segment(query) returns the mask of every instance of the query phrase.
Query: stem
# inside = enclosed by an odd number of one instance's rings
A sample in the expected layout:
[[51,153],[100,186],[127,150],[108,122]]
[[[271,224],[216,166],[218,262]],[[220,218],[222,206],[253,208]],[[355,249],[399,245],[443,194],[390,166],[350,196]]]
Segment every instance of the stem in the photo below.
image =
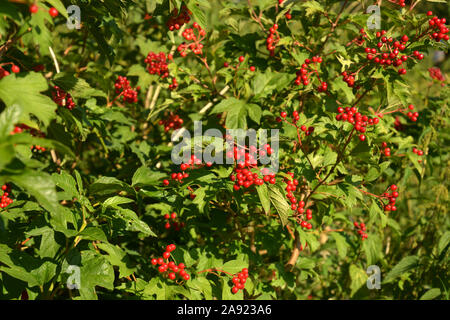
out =
[[333,166],[324,179],[320,181],[308,195],[305,200],[306,204],[309,199],[316,191],[330,176],[341,161],[343,157],[346,148],[350,142],[352,137],[355,130],[355,128],[353,128],[348,137],[341,152],[339,154],[335,164]]
[[197,273],[200,274],[206,272],[210,273],[217,272],[224,273],[232,277],[234,277],[234,275],[226,271],[214,268],[210,268],[212,269],[208,269],[200,271]]

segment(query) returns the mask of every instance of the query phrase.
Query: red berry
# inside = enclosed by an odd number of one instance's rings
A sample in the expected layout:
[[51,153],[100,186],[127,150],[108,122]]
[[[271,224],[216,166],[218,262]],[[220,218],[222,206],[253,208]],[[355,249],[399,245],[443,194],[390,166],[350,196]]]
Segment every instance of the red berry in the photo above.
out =
[[53,17],[59,16],[58,15],[59,13],[56,8],[53,7],[49,9],[49,14]]
[[39,9],[37,5],[35,4],[34,4],[30,6],[29,9],[30,13],[35,14],[33,13],[37,13],[38,9]]
[[19,73],[20,72],[20,68],[16,65],[13,65],[11,69],[12,72],[15,73]]
[[240,62],[242,62],[246,59],[245,58],[244,56],[240,56],[239,59]]

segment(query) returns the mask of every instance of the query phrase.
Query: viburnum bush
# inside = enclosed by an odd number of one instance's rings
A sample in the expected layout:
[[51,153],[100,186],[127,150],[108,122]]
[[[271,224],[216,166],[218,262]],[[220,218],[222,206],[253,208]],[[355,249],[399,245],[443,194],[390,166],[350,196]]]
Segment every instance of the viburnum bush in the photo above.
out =
[[[197,0],[97,1],[83,0],[7,1],[0,4],[0,299],[449,299],[449,245],[448,187],[450,159],[448,61],[449,30],[447,1],[334,1],[249,0],[245,1]],[[230,129],[278,132],[258,139],[258,145],[244,145],[231,139]],[[175,163],[172,156],[181,136],[192,154],[181,163]],[[224,161],[213,162],[202,157],[212,144],[219,146]],[[78,28],[69,28],[74,19],[67,6],[78,5],[81,15]],[[380,269],[378,289],[367,285],[373,265]],[[272,172],[263,157],[279,162],[278,170]],[[202,126],[200,136],[193,133],[199,122]],[[380,15],[369,9],[378,4]],[[219,133],[213,136],[206,134],[209,129]]]

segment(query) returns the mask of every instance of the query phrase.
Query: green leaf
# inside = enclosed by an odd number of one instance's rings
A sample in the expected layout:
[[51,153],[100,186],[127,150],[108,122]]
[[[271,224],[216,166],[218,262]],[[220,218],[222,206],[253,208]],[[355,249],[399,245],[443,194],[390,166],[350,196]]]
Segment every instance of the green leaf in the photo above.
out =
[[260,201],[265,213],[268,214],[270,211],[270,204],[269,191],[266,184],[262,184],[262,185],[256,187],[256,189],[258,193]]
[[29,194],[35,197],[39,204],[45,209],[52,213],[58,212],[58,204],[56,192],[55,188],[55,184],[52,178],[49,174],[42,172],[38,172],[27,169],[16,175],[10,174],[5,176],[6,180],[14,183],[22,188]]
[[368,237],[363,243],[363,249],[366,255],[367,263],[368,265],[372,265],[379,261],[382,256],[382,242],[375,233],[368,236]]
[[254,104],[248,104],[247,107],[247,111],[250,118],[251,119],[258,124],[260,123],[260,120],[262,115],[262,111],[260,107],[258,105]]
[[133,194],[135,193],[134,189],[124,182],[117,179],[113,177],[101,177],[94,182],[89,188],[90,192],[95,194],[104,195],[110,194],[122,191],[126,191]]
[[106,242],[107,240],[107,238],[105,234],[101,228],[97,227],[88,227],[83,230],[83,231],[79,233],[79,236],[81,236],[81,238],[85,240],[100,241]]
[[135,202],[132,199],[118,196],[114,196],[109,198],[102,203],[102,207],[105,209],[108,207],[115,207],[115,208],[122,204],[125,204]]
[[287,224],[289,215],[290,215],[291,209],[290,205],[289,205],[281,191],[276,185],[270,185],[268,186],[269,190],[269,196],[270,200],[274,206],[278,213],[283,227]]
[[450,231],[446,231],[441,237],[438,244],[438,255],[441,255],[444,251],[449,245],[450,241]]
[[419,262],[419,258],[416,256],[407,256],[402,259],[398,264],[394,266],[391,270],[386,276],[383,282],[384,283],[388,283],[405,273],[417,267]]
[[156,235],[144,221],[140,220],[136,213],[131,210],[127,209],[123,209],[118,207],[115,211],[117,217],[121,218],[123,220],[127,223],[127,230],[140,232],[144,234],[144,236],[151,236],[156,237]]
[[134,174],[132,178],[132,186],[142,186],[155,185],[160,184],[160,179],[167,176],[165,173],[152,171],[147,167],[142,166]]
[[97,243],[97,247],[109,254],[104,257],[114,266],[119,267],[119,271],[120,273],[119,277],[121,278],[126,277],[132,274],[137,268],[130,267],[131,261],[127,255],[119,246],[115,246],[111,244],[107,243]]
[[52,178],[55,184],[59,187],[64,190],[71,200],[75,197],[79,198],[80,196],[76,186],[76,182],[74,178],[71,175],[64,171],[61,171],[60,174],[53,173]]
[[351,282],[350,286],[351,292],[350,296],[353,296],[366,282],[368,277],[365,271],[357,266],[353,264],[351,264],[349,269],[349,273],[351,280]]
[[347,250],[349,246],[347,242],[345,237],[340,234],[336,232],[331,232],[330,234],[335,240],[339,255],[341,259],[345,258],[347,254]]
[[61,72],[55,75],[53,79],[54,83],[72,96],[76,98],[83,98],[87,99],[93,96],[102,97],[108,96],[103,92],[97,89],[92,88],[86,81],[78,76],[72,73]]
[[227,262],[222,266],[222,270],[226,271],[230,273],[235,274],[241,271],[242,271],[243,268],[248,268],[248,263],[244,261],[243,257],[241,255],[238,259],[229,261]]
[[80,277],[80,288],[79,290],[81,299],[97,299],[96,286],[104,287],[109,290],[114,290],[114,272],[113,268],[107,259],[103,256],[92,251],[82,251],[81,254]]
[[430,289],[420,297],[420,300],[432,300],[440,296],[441,294],[441,290],[438,288],[433,288],[431,289]]
[[206,29],[207,23],[206,15],[202,9],[200,9],[198,5],[198,1],[194,0],[190,0],[187,4],[188,9],[192,12],[194,19],[194,21],[198,23],[202,28],[202,29]]
[[373,167],[371,167],[366,175],[364,179],[365,181],[370,182],[375,180],[379,177],[381,173],[379,172],[377,168]]
[[19,105],[22,111],[19,121],[26,123],[31,121],[31,115],[35,116],[47,126],[56,115],[55,111],[57,106],[50,98],[39,93],[48,90],[47,80],[39,73],[32,72],[23,77],[17,77],[14,73],[0,80],[0,98],[7,106],[11,106],[15,104]]

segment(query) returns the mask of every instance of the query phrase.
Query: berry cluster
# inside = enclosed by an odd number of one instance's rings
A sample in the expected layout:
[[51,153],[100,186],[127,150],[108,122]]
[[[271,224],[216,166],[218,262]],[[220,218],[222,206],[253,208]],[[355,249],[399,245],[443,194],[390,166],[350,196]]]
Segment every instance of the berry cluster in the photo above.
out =
[[[184,163],[180,165],[180,168],[181,172],[175,172],[171,173],[171,176],[172,180],[178,181],[181,185],[183,182],[182,178],[183,179],[188,178],[190,173],[184,172],[188,169],[197,169],[202,167],[206,165],[207,167],[211,167],[213,163],[209,162],[205,163],[207,164],[202,164],[201,160],[196,157],[195,155],[191,155],[191,157],[188,163]],[[167,186],[168,185],[170,184],[169,180],[165,179],[164,181],[163,179],[163,184]],[[193,199],[192,195],[190,199]],[[195,194],[194,197],[195,199]]]
[[383,198],[385,198],[389,200],[389,203],[384,206],[384,210],[387,211],[396,211],[397,209],[395,205],[396,201],[397,197],[398,199],[399,194],[397,190],[399,188],[394,184],[389,187],[392,192],[390,195],[388,192],[385,192],[382,197]]
[[[231,181],[235,182],[233,187],[235,191],[240,190],[241,186],[248,188],[254,185],[261,185],[267,182],[274,185],[276,182],[275,174],[269,173],[267,168],[263,168],[262,170],[257,169],[257,160],[254,155],[259,151],[259,156],[272,155],[273,150],[269,144],[265,144],[263,148],[259,150],[254,146],[249,146],[249,152],[247,152],[245,148],[233,146],[233,150],[229,150],[226,155],[227,157],[236,161],[236,166],[233,173],[229,176]],[[262,174],[262,179],[260,176]]]
[[122,101],[129,103],[136,103],[138,100],[137,96],[138,94],[137,89],[138,91],[139,87],[135,89],[131,88],[129,80],[126,77],[122,76],[118,76],[118,78],[115,83],[115,91],[119,96],[117,97],[122,97]]
[[166,24],[170,31],[177,30],[179,30],[185,23],[189,23],[190,19],[190,15],[192,15],[192,13],[184,4],[181,8],[181,11],[178,15],[178,9],[176,8],[172,11],[170,19],[168,20]]
[[[417,121],[418,117],[419,117],[419,113],[418,112],[414,112],[410,111],[407,113],[406,114],[410,120],[414,122]],[[414,105],[410,104],[408,107],[409,110],[413,110],[414,109]]]
[[[38,12],[39,8],[36,4],[32,4],[29,8],[29,12],[32,14],[34,14]],[[49,10],[49,13],[53,18],[59,15],[59,13],[57,9],[53,7],[52,6]]]
[[[399,67],[411,57],[411,55],[401,55],[400,57],[400,52],[405,50],[408,44],[409,38],[407,35],[403,35],[399,40],[395,40],[391,37],[386,37],[387,30],[383,30],[376,33],[376,37],[381,39],[377,44],[377,48],[366,47],[365,50],[367,60],[380,65],[386,68],[390,66],[400,68],[397,70],[398,74],[402,75],[406,74],[406,69]],[[422,60],[425,56],[417,51],[414,51],[413,55],[414,55],[417,60]]]
[[[248,188],[253,185],[260,185],[264,184],[265,180],[260,178],[258,173],[252,171],[246,168],[241,169],[236,167],[234,171],[230,176],[230,180],[236,183],[233,187],[235,191],[239,190],[241,186]],[[268,182],[272,183],[271,182],[275,183],[275,174],[264,176]]]
[[179,263],[177,266],[174,261],[169,261],[170,255],[171,257],[171,252],[175,250],[176,246],[173,244],[171,244],[166,247],[166,251],[164,252],[162,257],[158,258],[154,258],[150,261],[152,265],[159,265],[158,270],[161,274],[167,275],[170,280],[175,280],[178,274],[182,280],[183,279],[186,281],[190,279],[190,275],[185,271],[185,267],[184,263]]
[[183,31],[182,35],[186,41],[191,41],[189,44],[184,42],[179,45],[177,50],[183,58],[188,54],[188,50],[191,50],[194,54],[199,55],[203,53],[202,49],[204,45],[200,42],[206,37],[206,31],[202,29],[198,23],[194,22],[193,24],[193,28],[188,28]]
[[176,78],[174,78],[176,77],[172,78],[172,82],[173,83],[169,84],[169,89],[171,90],[175,90],[178,86],[178,84]]
[[11,66],[11,72],[15,73],[19,73],[21,68],[13,63],[5,63],[0,66],[0,79],[4,78],[6,76],[10,75],[10,72],[3,68],[4,65],[10,64]]
[[406,6],[405,1],[406,0],[390,0],[388,1],[396,4],[402,7],[405,7]]
[[391,150],[388,146],[387,148],[387,144],[386,142],[382,142],[383,154],[387,157],[389,157],[391,154]]
[[239,293],[238,292],[239,290],[243,290],[245,288],[245,284],[249,276],[247,268],[243,268],[241,272],[238,273],[233,276],[232,281],[234,285],[231,290],[233,294]]
[[380,122],[378,117],[371,118],[358,112],[358,109],[355,107],[348,107],[344,108],[342,107],[338,107],[338,115],[336,115],[336,120],[341,121],[346,121],[353,124],[355,130],[360,132],[359,139],[363,142],[366,138],[365,134],[367,125],[376,125]]
[[159,125],[165,126],[164,127],[164,131],[167,132],[172,129],[172,130],[176,130],[182,127],[183,123],[184,123],[183,119],[181,119],[179,115],[176,115],[172,113],[171,112],[169,116],[167,119],[159,121]]
[[280,38],[279,34],[277,30],[278,28],[278,24],[274,24],[269,30],[270,33],[269,34],[266,40],[266,47],[269,52],[270,52],[270,56],[274,56],[275,52],[275,48],[280,39]]
[[[429,27],[431,30],[431,36],[434,40],[438,42],[441,40],[449,41],[449,30],[445,25],[446,21],[445,17],[440,19],[436,16],[433,17],[433,18],[428,21]],[[432,11],[428,11],[427,15],[432,15]]]
[[157,54],[153,52],[149,52],[145,60],[144,61],[147,65],[147,71],[151,74],[158,74],[161,78],[165,78],[169,76],[167,58],[165,53],[161,52]]
[[358,229],[358,233],[361,237],[363,241],[364,240],[368,238],[367,233],[365,233],[366,229],[364,222],[359,223],[355,221],[354,224],[354,226]]
[[52,91],[52,98],[55,103],[57,103],[58,106],[62,106],[70,110],[71,110],[76,107],[75,106],[75,102],[73,100],[72,96],[68,93],[67,93],[59,87],[58,86],[54,86],[54,91]]
[[438,81],[441,82],[441,86],[445,86],[444,81],[445,83],[445,77],[442,73],[439,67],[433,67],[428,69],[430,77],[433,79]]
[[355,76],[354,78],[355,73],[352,73],[348,74],[347,71],[343,71],[341,74],[342,78],[343,76],[343,81],[347,83],[348,87],[353,87],[355,82]]
[[[165,224],[165,229],[169,229],[173,226],[174,227],[176,231],[178,231],[183,227],[185,226],[184,222],[179,223],[181,222],[176,221],[177,219],[177,215],[174,211],[170,214],[168,213],[164,215],[164,219],[168,221]],[[171,225],[170,220],[172,220],[172,224]]]
[[[302,64],[301,69],[296,72],[296,76],[295,83],[296,85],[300,85],[301,83],[305,86],[306,86],[310,83],[309,76],[312,74],[316,74],[317,78],[318,78],[320,85],[318,88],[318,92],[323,92],[327,90],[328,85],[326,82],[322,82],[320,79],[317,69],[317,65],[318,63],[322,63],[323,59],[319,56],[315,56],[311,59],[306,59],[304,64]],[[311,68],[311,64],[315,66],[315,68]]]
[[287,193],[286,194],[288,201],[291,205],[291,210],[295,212],[293,215],[298,223],[304,228],[310,230],[312,227],[311,223],[310,223],[305,220],[312,220],[312,209],[305,209],[305,202],[302,200],[296,198],[293,193],[296,191],[299,185],[299,181],[294,177],[294,173],[288,172],[287,174],[292,178],[290,179],[286,178],[282,181],[287,185],[285,189]]
[[11,190],[10,186],[7,184],[6,184],[2,186],[1,189],[3,192],[3,193],[0,199],[0,208],[3,209],[9,206],[9,205],[13,203],[13,200],[10,198],[9,197]]
[[414,153],[418,155],[418,156],[422,156],[424,154],[423,151],[416,148],[413,148],[412,151]]

